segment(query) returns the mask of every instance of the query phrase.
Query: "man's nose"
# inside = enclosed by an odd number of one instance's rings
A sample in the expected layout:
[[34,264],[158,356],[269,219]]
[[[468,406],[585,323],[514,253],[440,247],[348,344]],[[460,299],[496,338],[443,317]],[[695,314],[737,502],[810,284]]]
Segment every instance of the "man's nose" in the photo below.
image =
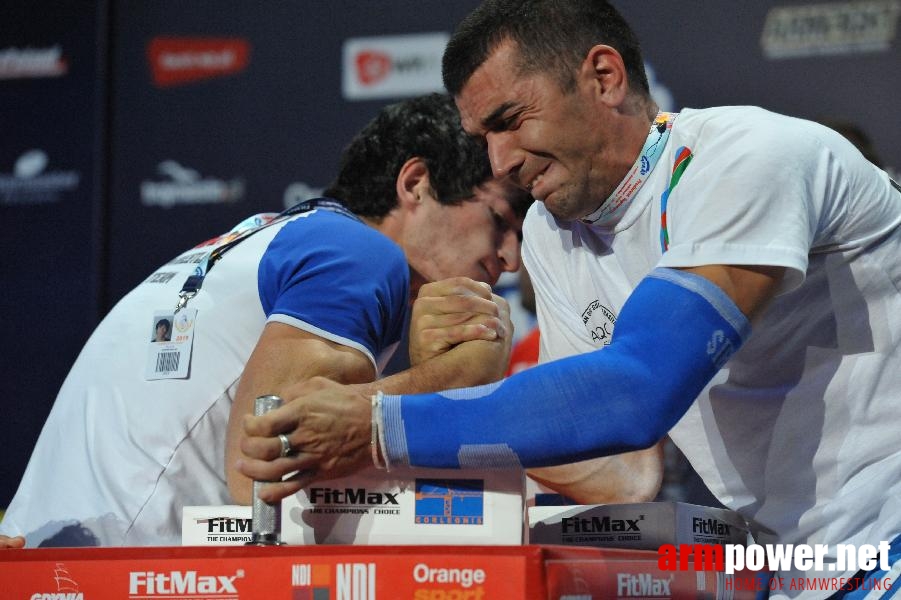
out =
[[511,272],[517,271],[521,265],[521,244],[519,235],[516,231],[510,230],[505,233],[498,251],[498,257],[503,270]]
[[494,176],[499,179],[512,175],[515,176],[522,162],[522,158],[517,150],[515,142],[515,137],[509,132],[489,132],[486,137],[489,159]]

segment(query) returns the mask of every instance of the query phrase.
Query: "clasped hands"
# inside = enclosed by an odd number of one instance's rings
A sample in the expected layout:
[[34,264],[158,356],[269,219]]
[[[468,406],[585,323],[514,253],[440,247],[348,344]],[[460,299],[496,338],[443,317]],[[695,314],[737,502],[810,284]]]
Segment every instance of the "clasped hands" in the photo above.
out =
[[[313,481],[346,476],[372,463],[372,395],[379,390],[389,393],[422,392],[484,384],[501,379],[507,366],[512,338],[512,328],[507,301],[491,292],[490,285],[459,277],[423,285],[413,306],[410,333],[411,370],[370,384],[343,385],[322,377],[315,377],[289,388],[283,394],[284,406],[262,416],[245,416],[243,423],[245,436],[241,443],[242,456],[236,466],[241,473],[254,480],[273,482],[261,487],[259,497],[272,504],[298,491]],[[286,436],[293,451],[287,456],[283,455],[279,434]]]

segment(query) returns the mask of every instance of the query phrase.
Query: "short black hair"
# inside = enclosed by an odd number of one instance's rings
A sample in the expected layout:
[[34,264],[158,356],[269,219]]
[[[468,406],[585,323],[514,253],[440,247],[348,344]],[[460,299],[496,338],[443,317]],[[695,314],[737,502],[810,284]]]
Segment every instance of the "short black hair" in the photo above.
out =
[[575,84],[575,74],[591,47],[598,44],[606,44],[617,50],[623,58],[632,91],[644,97],[649,97],[649,87],[638,39],[629,24],[610,3],[602,0],[486,0],[460,23],[445,50],[442,67],[445,87],[454,96],[458,95],[469,79],[500,43],[510,40],[517,44],[520,73],[545,73],[556,79],[564,90],[572,90]]
[[871,162],[878,167],[883,168],[883,164],[881,159],[877,152],[871,139],[859,124],[846,119],[831,117],[822,117],[817,119],[818,122],[834,130],[839,133],[848,140]]
[[347,208],[359,216],[377,218],[385,217],[397,204],[396,181],[401,168],[409,158],[420,157],[429,170],[429,180],[438,201],[445,204],[458,204],[473,197],[475,187],[491,178],[492,174],[485,148],[463,131],[457,109],[450,95],[435,93],[388,105],[354,137],[342,154],[338,176],[325,191],[325,195],[342,201]]
[[171,323],[167,318],[162,318],[158,320],[156,324],[155,329],[160,327],[161,326],[165,326],[167,332],[171,331]]

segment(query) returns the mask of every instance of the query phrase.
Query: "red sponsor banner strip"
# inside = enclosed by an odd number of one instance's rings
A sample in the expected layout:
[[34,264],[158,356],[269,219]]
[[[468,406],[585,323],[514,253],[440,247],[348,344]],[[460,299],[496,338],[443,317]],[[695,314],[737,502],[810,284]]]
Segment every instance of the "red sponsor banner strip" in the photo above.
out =
[[658,553],[653,551],[598,549],[594,556],[570,556],[556,552],[556,547],[548,547],[546,567],[548,598],[556,599],[564,596],[612,599],[695,600],[699,598],[729,598],[733,600],[755,600],[759,591],[767,589],[767,580],[756,573],[745,571],[731,575],[718,571],[699,571],[692,569],[677,571],[661,569],[658,564]]
[[730,596],[736,600],[754,599],[754,587],[736,575],[727,582],[725,573],[709,571],[664,571],[658,568],[658,553],[650,551],[535,545],[531,546],[329,546],[28,549],[0,551],[0,581],[4,582],[4,598],[69,598],[73,600],[162,600],[170,598],[181,600],[348,599],[353,598],[380,599],[447,600],[451,598],[544,600],[569,595],[592,595],[596,598],[640,598],[673,599]]
[[147,55],[154,83],[160,87],[168,87],[216,77],[231,75],[244,70],[249,63],[250,45],[247,40],[240,38],[201,38],[157,37],[152,39],[147,48]]
[[[402,597],[426,600],[464,598],[545,599],[542,549],[534,546],[518,547],[467,547],[286,546],[280,547],[244,547],[37,549],[0,551],[0,581],[4,582],[4,597],[29,599],[37,595],[66,593],[79,600],[137,600],[175,598],[182,600],[270,600],[274,598],[359,598],[388,600]],[[66,590],[59,589],[59,581],[65,581]]]

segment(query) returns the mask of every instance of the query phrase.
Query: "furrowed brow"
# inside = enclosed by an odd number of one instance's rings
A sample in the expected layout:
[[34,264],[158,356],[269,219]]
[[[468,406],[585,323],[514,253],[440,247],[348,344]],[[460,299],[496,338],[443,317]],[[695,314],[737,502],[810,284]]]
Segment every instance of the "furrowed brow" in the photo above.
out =
[[480,122],[485,131],[494,131],[504,120],[503,115],[509,110],[515,106],[515,102],[505,102],[499,106],[491,113]]

